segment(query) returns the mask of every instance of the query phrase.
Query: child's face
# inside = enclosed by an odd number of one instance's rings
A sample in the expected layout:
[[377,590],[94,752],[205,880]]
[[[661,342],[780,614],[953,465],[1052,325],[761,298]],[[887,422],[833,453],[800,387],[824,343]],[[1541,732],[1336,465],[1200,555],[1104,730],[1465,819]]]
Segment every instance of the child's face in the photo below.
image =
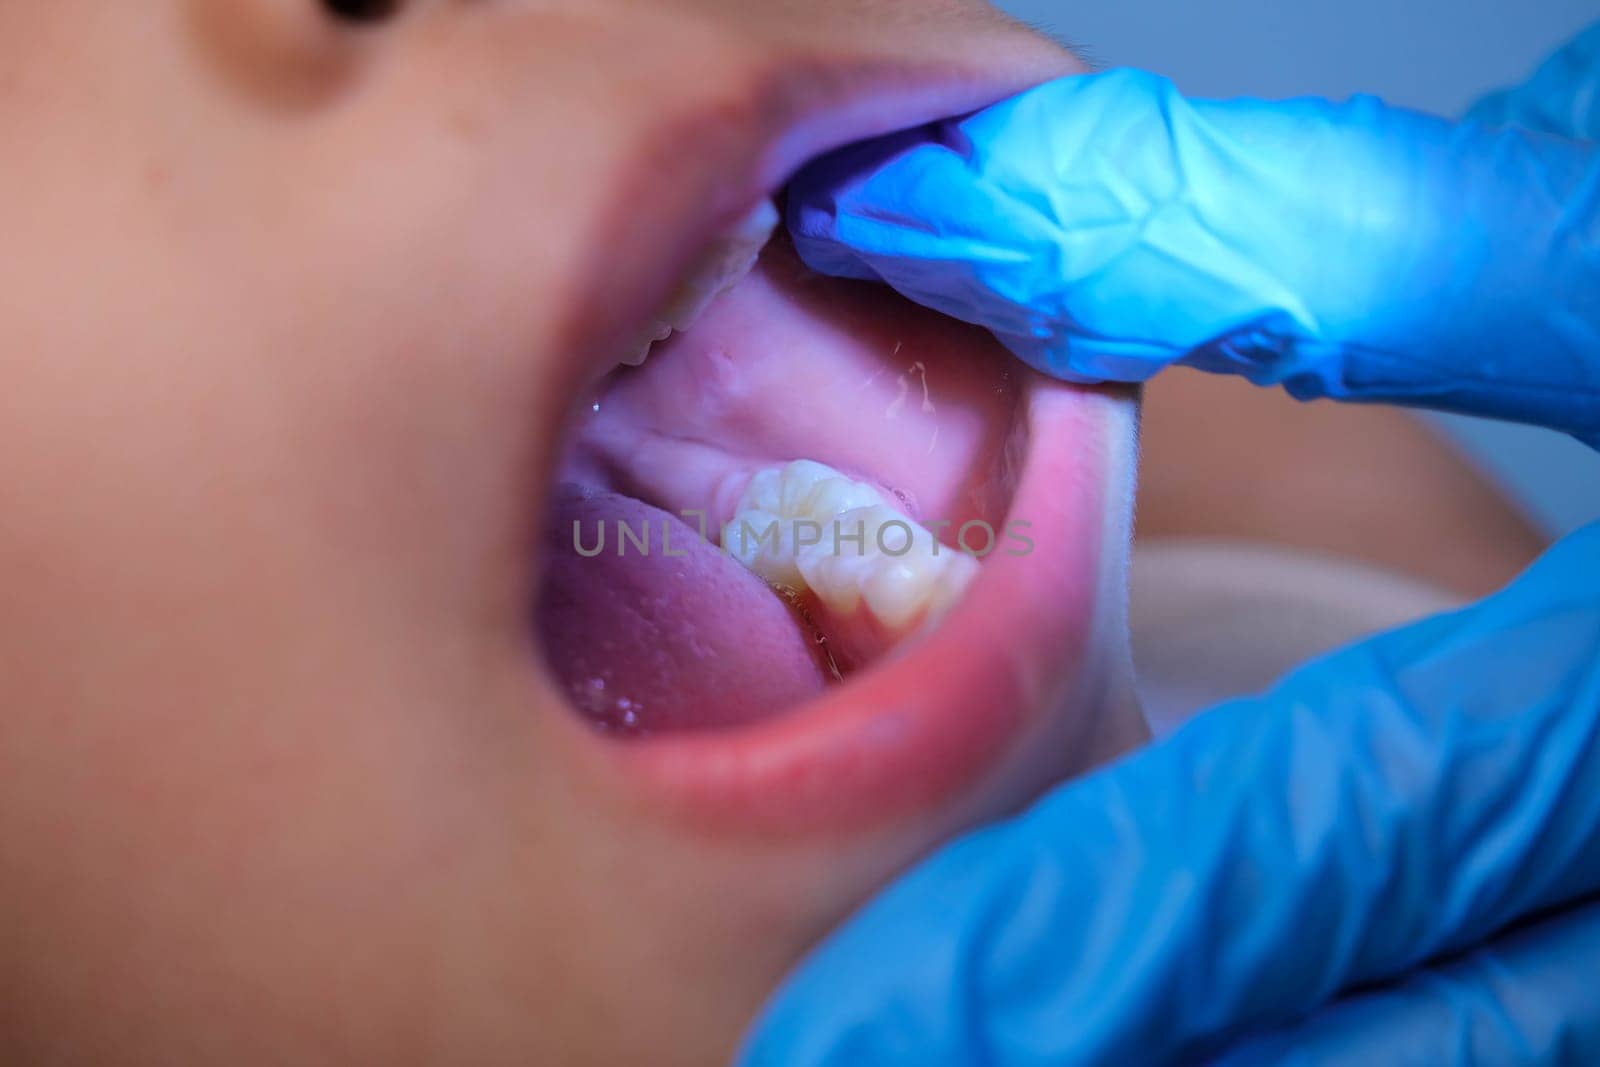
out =
[[[805,414],[839,402],[817,370],[881,359],[890,373],[850,383],[892,406],[903,359],[887,341],[911,339],[928,380],[950,382],[945,442],[1008,440],[1039,551],[994,561],[942,632],[823,702],[763,726],[637,741],[600,735],[579,722],[541,661],[534,625],[546,500],[584,380],[661,297],[710,229],[824,147],[975,107],[1074,65],[1066,55],[972,0],[413,0],[391,21],[351,30],[310,0],[0,1],[0,571],[0,1043],[21,1061],[705,1063],[726,1055],[765,993],[822,933],[932,843],[1133,742],[1138,729],[1121,709],[1120,604],[1133,419],[1129,396],[1050,389],[1004,364],[989,342],[869,288],[801,280],[778,251],[698,338],[726,361],[723,395],[769,405],[795,456],[849,448],[804,440]],[[809,376],[790,388],[763,348],[762,323],[780,331]],[[954,486],[964,454],[929,447],[910,479]],[[983,403],[974,365],[1025,381],[1011,406]],[[666,354],[629,388],[696,391]],[[856,343],[827,334],[837,313]]]

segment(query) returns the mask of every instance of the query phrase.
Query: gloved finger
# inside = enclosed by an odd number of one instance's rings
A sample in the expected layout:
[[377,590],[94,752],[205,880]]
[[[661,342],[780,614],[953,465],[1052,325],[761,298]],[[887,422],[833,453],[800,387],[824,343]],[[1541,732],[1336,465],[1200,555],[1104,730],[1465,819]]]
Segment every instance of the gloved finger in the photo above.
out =
[[1248,1040],[1219,1057],[1214,1067],[1312,1067],[1433,1067],[1464,1064],[1568,1065],[1600,1063],[1600,999],[1594,986],[1600,971],[1600,903],[1593,903],[1516,931],[1460,959],[1416,973],[1395,986],[1351,997],[1320,1011],[1298,1026]]
[[1163,78],[1123,70],[1055,81],[973,116],[842,151],[804,171],[790,187],[789,222],[803,259],[820,271],[881,279],[912,299],[989,328],[1021,358],[1049,373],[1075,380],[1141,381],[1174,361],[1284,385],[1293,395],[1396,402],[1538,422],[1600,442],[1600,154],[1589,144],[1515,130],[1456,124],[1360,98],[1347,102],[1186,101]]
[[1548,59],[1528,81],[1521,85],[1489,95],[1473,107],[1468,116],[1471,120],[1488,125],[1516,125],[1530,130],[1585,140],[1600,140],[1600,23],[1588,29]]
[[824,944],[779,992],[747,1048],[747,1062],[756,1065],[1153,1062],[1214,1053],[1242,1032],[1291,1022],[1350,986],[1392,979],[1425,961],[1472,945],[1522,917],[1600,888],[1600,557],[1600,524],[1563,541],[1505,592],[1461,612],[1428,620],[1307,664],[1268,693],[1207,712],[1163,743],[1053,794],[1021,818],[967,838],[923,864]]

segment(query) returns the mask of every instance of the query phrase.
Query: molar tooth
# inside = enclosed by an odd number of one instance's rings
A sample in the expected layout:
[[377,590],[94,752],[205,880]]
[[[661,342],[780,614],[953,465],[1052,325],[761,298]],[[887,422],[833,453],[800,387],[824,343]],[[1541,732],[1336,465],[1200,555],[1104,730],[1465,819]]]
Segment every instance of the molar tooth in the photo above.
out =
[[799,567],[813,589],[831,607],[840,599],[853,605],[860,598],[880,621],[892,629],[905,628],[922,614],[933,587],[944,572],[954,550],[942,549],[931,532],[913,523],[896,510],[881,504],[848,512],[838,519],[843,531],[861,542],[826,546],[833,559],[816,559],[816,551],[802,556]]
[[758,510],[776,515],[782,513],[782,479],[786,468],[766,468],[756,473],[751,479],[740,499],[735,511]]
[[818,480],[797,502],[797,511],[823,522],[832,522],[834,518],[852,510],[872,507],[882,503],[882,496],[870,486],[840,476],[836,475]]
[[798,460],[790,463],[781,469],[777,483],[779,494],[779,512],[787,516],[814,518],[804,507],[805,501],[821,482],[841,476],[837,471],[820,463],[808,460]]
[[928,615],[934,618],[941,617],[952,608],[978,574],[980,567],[978,560],[961,550],[948,553],[949,561],[943,573],[935,584],[926,604]]
[[874,488],[847,478],[832,468],[814,461],[798,460],[779,468],[766,468],[753,476],[738,505],[738,510],[757,509],[774,513],[788,519],[806,519],[827,524],[844,511],[882,503],[882,497]]
[[805,588],[805,582],[797,563],[797,554],[793,545],[794,534],[793,521],[770,511],[753,508],[739,510],[723,530],[722,543],[725,550],[747,568],[772,585],[800,589]]
[[[802,459],[781,468],[767,468],[753,476],[724,535],[724,548],[770,583],[813,592],[832,611],[843,616],[856,612],[864,604],[882,624],[899,632],[922,620],[937,618],[953,604],[977,573],[979,564],[964,552],[940,545],[937,536],[890,505],[876,488],[852,480],[822,464]],[[766,528],[776,523],[775,535]]]
[[892,629],[903,629],[921,618],[938,619],[952,607],[978,573],[979,564],[970,556],[958,550],[946,550],[936,557],[920,553],[920,548],[913,556],[891,561],[877,568],[863,579],[863,596],[875,615]]
[[875,616],[892,629],[900,629],[914,621],[924,610],[930,591],[930,580],[924,570],[899,560],[885,559],[869,573],[862,576],[860,583],[862,596]]

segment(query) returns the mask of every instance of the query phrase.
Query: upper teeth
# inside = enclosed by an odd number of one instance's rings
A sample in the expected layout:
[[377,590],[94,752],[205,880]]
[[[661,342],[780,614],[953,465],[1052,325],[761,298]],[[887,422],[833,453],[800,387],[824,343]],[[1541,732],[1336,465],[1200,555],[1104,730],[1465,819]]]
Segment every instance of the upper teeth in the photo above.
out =
[[935,619],[953,604],[976,575],[979,565],[968,553],[941,545],[936,536],[888,503],[876,488],[853,480],[820,463],[804,460],[759,472],[750,483],[723,534],[723,548],[771,584],[812,593],[833,612],[848,616],[864,604],[876,619],[892,631],[903,631],[916,623]]
[[689,329],[703,314],[712,301],[729,290],[750,273],[780,221],[777,209],[770,200],[762,199],[751,212],[715,241],[679,284],[658,316],[645,326],[638,341],[626,350],[621,362],[636,367],[645,362],[654,344],[667,338],[675,330],[680,332]]

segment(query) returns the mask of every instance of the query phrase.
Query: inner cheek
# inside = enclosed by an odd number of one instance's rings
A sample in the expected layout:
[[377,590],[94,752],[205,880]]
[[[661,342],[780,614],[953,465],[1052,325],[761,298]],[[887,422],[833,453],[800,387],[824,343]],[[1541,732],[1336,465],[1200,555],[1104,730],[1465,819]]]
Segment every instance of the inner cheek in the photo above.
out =
[[878,441],[871,463],[873,477],[908,494],[904,502],[917,514],[961,523],[974,518],[1001,524],[1013,474],[1010,453],[1018,444],[1015,428],[1019,386],[1008,357],[987,335],[905,302],[886,301],[877,287],[804,275],[785,249],[768,249],[761,268],[741,287],[739,300],[715,304],[695,329],[671,342],[678,347],[611,391],[608,414],[640,426],[674,427],[689,423],[697,435],[736,451],[781,458],[806,457],[849,470],[861,466],[863,442]]

